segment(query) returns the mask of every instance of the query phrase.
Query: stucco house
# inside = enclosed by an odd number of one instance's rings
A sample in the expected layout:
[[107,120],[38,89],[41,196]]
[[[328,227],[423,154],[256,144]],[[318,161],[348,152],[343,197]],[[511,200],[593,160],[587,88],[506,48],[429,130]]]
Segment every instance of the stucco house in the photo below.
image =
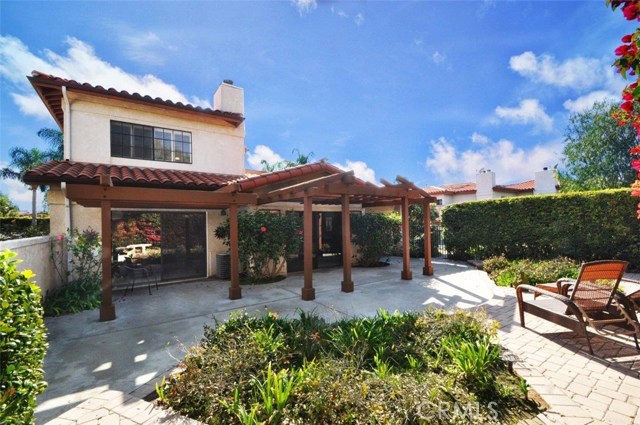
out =
[[545,167],[544,169],[534,173],[534,179],[510,184],[497,185],[495,172],[490,170],[482,171],[476,174],[476,181],[472,182],[449,184],[438,186],[428,186],[424,188],[427,193],[435,197],[437,206],[440,209],[448,205],[477,200],[501,198],[517,196],[551,194],[557,193],[559,188],[554,171]]
[[[213,109],[208,109],[62,78],[35,71],[28,79],[64,134],[64,160],[43,164],[24,175],[25,184],[50,186],[49,203],[52,235],[64,233],[68,229],[97,229],[102,237],[103,267],[101,320],[112,320],[116,316],[111,294],[113,264],[133,255],[156,256],[161,280],[213,277],[218,273],[217,254],[229,251],[231,275],[229,299],[240,298],[237,225],[238,209],[263,208],[279,213],[299,213],[304,219],[304,241],[298,258],[290,259],[290,269],[297,263],[305,275],[302,299],[315,299],[312,281],[314,262],[330,238],[338,248],[344,271],[343,291],[352,292],[350,214],[374,207],[400,205],[403,213],[403,232],[408,235],[408,205],[413,202],[428,205],[435,198],[399,176],[396,185],[386,182],[384,187],[375,186],[323,161],[270,173],[247,173],[244,167],[245,143],[244,91],[226,79],[213,94]],[[228,218],[230,222],[231,245],[229,250],[214,234],[215,228]],[[408,242],[403,246],[404,260],[402,278],[411,279]],[[432,273],[429,238],[425,242],[425,273]],[[127,243],[136,232],[146,236],[138,243]],[[426,213],[425,228],[430,228]]]

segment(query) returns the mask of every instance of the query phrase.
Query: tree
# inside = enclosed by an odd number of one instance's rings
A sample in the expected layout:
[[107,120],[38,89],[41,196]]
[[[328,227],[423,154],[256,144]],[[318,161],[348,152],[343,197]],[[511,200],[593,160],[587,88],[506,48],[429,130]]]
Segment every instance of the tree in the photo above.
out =
[[64,156],[63,133],[59,130],[51,128],[41,128],[37,133],[38,137],[39,137],[45,141],[50,145],[51,149],[45,152],[45,154],[49,160],[62,160]]
[[14,204],[11,201],[7,196],[0,192],[0,216],[4,216],[3,217],[16,215],[18,211],[18,207]]
[[594,190],[609,188],[618,188],[630,185],[634,180],[634,171],[628,166],[631,159],[630,149],[639,143],[638,135],[635,129],[629,124],[620,126],[618,122],[612,115],[618,108],[616,104],[605,102],[599,102],[589,109],[571,116],[565,134],[565,144],[563,152],[563,161],[565,169],[558,173],[561,185],[563,191]]
[[[9,166],[0,170],[0,177],[7,179],[13,179],[22,181],[26,172],[48,160],[47,154],[36,148],[27,149],[19,147],[12,147],[9,152],[11,160]],[[36,226],[36,205],[37,187],[34,186],[31,188],[32,192],[32,226]]]
[[293,167],[300,165],[308,164],[310,160],[313,156],[313,152],[306,154],[301,153],[298,149],[293,149],[291,153],[296,153],[297,157],[292,161],[286,160],[280,161],[273,163],[269,163],[265,160],[260,160],[263,167],[261,171],[271,172]]
[[[11,159],[9,166],[0,170],[0,177],[4,179],[13,179],[22,181],[25,173],[37,166],[45,162],[52,160],[63,160],[63,133],[57,129],[47,128],[41,128],[36,134],[50,145],[50,149],[46,151],[42,151],[36,148],[29,149],[18,147],[11,148],[9,152]],[[32,186],[32,226],[36,226],[36,206],[37,188]],[[41,191],[46,191],[46,186],[40,186]]]

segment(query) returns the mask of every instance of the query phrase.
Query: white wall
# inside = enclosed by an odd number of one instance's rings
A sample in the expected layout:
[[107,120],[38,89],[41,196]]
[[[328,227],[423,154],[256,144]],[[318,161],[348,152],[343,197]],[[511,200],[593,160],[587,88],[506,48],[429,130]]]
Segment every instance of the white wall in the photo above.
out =
[[51,258],[51,247],[52,243],[58,247],[63,243],[54,239],[52,242],[49,236],[38,237],[19,239],[0,242],[0,250],[8,249],[16,253],[18,258],[21,262],[17,265],[17,269],[21,271],[29,269],[37,275],[32,279],[42,290],[42,296],[46,295],[46,291],[59,286],[62,282],[55,270]]
[[[143,167],[185,170],[240,175],[244,175],[244,123],[237,128],[230,125],[222,125],[205,116],[197,117],[192,114],[170,111],[150,105],[140,105],[115,99],[100,98],[82,93],[69,92],[68,97],[70,102],[71,114],[69,121],[70,131],[69,159],[73,161],[125,165]],[[110,157],[110,124],[112,120],[192,132],[192,164]],[[65,135],[69,132],[66,128]]]

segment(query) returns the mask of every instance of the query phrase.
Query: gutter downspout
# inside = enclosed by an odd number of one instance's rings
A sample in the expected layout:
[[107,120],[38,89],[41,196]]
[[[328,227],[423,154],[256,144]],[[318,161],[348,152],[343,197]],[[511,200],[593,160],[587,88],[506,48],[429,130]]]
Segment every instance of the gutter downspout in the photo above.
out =
[[[62,87],[63,107],[63,160],[71,160],[71,103],[68,97],[67,91],[67,87],[63,85]],[[61,182],[61,189],[64,195],[64,212],[66,229],[70,231],[73,229],[72,208],[71,203],[66,196],[66,182]],[[67,262],[67,273],[70,273],[72,269],[72,258],[67,251],[65,255]]]

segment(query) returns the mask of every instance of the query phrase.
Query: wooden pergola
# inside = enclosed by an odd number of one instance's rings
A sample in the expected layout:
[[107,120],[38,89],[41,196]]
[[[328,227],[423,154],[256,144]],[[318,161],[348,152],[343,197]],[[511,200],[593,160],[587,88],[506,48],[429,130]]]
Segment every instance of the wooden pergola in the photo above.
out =
[[[353,292],[354,286],[351,275],[351,249],[350,204],[357,204],[366,207],[401,205],[403,266],[400,279],[411,280],[409,237],[409,204],[424,204],[424,275],[432,275],[430,220],[430,205],[435,199],[406,179],[398,176],[395,184],[382,180],[384,186],[380,187],[357,179],[351,171],[346,172],[324,162],[319,162],[247,178],[240,178],[211,188],[205,185],[195,187],[183,187],[155,181],[153,185],[127,180],[117,179],[117,185],[105,166],[95,168],[95,174],[78,178],[76,174],[63,171],[53,172],[46,164],[31,171],[25,177],[25,182],[32,185],[37,184],[65,183],[65,197],[85,207],[101,208],[102,254],[102,301],[100,309],[100,321],[114,320],[116,316],[112,298],[111,254],[112,250],[111,238],[103,236],[111,234],[111,209],[116,208],[189,209],[228,209],[230,225],[230,244],[231,280],[228,297],[233,300],[241,298],[238,235],[238,211],[240,207],[265,205],[276,202],[294,202],[303,204],[304,284],[300,294],[303,300],[315,300],[315,290],[313,286],[312,239],[312,213],[314,204],[327,204],[340,205],[342,215],[343,277],[341,288],[343,292]],[[203,173],[203,177],[215,176]]]

